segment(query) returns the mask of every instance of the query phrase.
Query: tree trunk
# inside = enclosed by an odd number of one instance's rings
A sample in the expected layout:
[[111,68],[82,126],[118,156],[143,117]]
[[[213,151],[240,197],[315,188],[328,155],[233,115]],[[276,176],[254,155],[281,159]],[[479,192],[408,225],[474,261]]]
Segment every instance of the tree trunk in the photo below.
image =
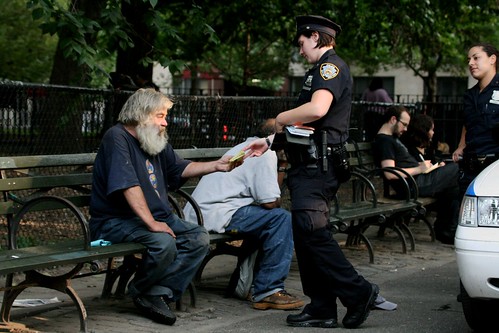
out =
[[[43,152],[48,154],[81,152],[83,148],[82,123],[82,116],[84,111],[81,103],[82,95],[77,93],[67,93],[62,94],[56,98],[52,98],[50,93],[47,89],[47,100],[36,110],[41,121],[35,124],[37,134],[34,140],[33,151],[38,154]],[[57,47],[52,71],[50,80],[50,84],[87,87],[90,82],[89,68],[85,66],[79,65],[75,59],[65,57],[63,53],[62,46],[65,36],[59,36],[59,41]],[[83,11],[87,17],[93,19],[98,17],[105,6],[105,2],[101,1],[85,0],[72,0],[69,8],[76,10]],[[95,34],[85,36],[87,44],[91,46],[95,44],[97,36]]]
[[152,82],[152,77],[153,65],[150,63],[145,66],[141,64],[141,60],[153,51],[153,44],[157,34],[151,27],[147,25],[144,19],[150,5],[141,1],[130,1],[122,0],[122,6],[121,8],[123,16],[126,17],[133,30],[129,35],[134,44],[133,48],[124,50],[119,48],[117,57],[116,70],[118,73],[130,76],[139,87],[143,86],[140,79],[144,80],[148,82]]

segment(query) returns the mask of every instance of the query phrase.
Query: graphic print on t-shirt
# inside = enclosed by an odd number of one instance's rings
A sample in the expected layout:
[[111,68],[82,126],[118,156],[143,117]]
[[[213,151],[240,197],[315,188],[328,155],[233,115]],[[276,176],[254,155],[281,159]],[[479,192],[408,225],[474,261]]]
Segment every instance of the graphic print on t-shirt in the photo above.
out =
[[154,168],[153,164],[147,159],[146,162],[146,167],[149,175],[149,179],[151,183],[151,184],[155,190],[155,191],[159,198],[160,197],[160,193],[157,190],[158,185],[157,180],[157,178],[154,172],[155,171]]

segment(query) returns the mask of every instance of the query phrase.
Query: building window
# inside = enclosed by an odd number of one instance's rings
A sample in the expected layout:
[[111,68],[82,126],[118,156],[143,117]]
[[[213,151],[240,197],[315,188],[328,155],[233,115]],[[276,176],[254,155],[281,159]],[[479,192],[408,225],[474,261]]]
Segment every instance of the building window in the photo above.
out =
[[448,99],[455,99],[455,101],[460,101],[464,93],[467,89],[468,81],[468,77],[437,77],[437,96],[438,100],[447,101],[451,101]]

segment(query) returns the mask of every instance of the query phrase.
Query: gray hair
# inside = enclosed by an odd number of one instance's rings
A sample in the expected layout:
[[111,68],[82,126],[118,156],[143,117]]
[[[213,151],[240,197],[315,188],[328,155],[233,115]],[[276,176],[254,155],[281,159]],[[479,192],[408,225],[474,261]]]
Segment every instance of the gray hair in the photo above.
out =
[[131,96],[128,99],[124,105],[118,117],[119,122],[125,125],[137,126],[139,124],[144,123],[151,114],[157,111],[165,108],[168,110],[173,106],[173,102],[168,97],[162,93],[150,88],[146,89],[139,89]]

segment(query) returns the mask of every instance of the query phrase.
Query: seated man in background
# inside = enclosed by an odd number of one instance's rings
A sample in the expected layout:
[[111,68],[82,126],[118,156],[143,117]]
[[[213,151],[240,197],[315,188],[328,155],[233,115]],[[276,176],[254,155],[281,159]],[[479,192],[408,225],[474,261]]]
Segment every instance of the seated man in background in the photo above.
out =
[[[256,265],[253,283],[252,300],[254,309],[280,309],[285,310],[303,307],[304,302],[284,291],[284,282],[289,272],[293,251],[293,243],[291,219],[291,214],[284,209],[280,208],[280,185],[278,181],[278,160],[275,152],[269,150],[259,159],[251,158],[245,159],[244,163],[230,173],[219,172],[204,176],[200,180],[192,195],[201,209],[203,215],[205,228],[209,231],[238,234],[251,237],[258,242],[259,258]],[[262,127],[258,136],[265,137],[274,132],[274,119],[268,119]],[[250,137],[244,142],[234,147],[225,154],[234,156],[250,143],[259,137]],[[186,220],[196,221],[196,215],[191,205],[187,205],[184,211]]]
[[92,239],[104,239],[113,243],[130,242],[140,243],[147,247],[133,279],[128,285],[128,291],[136,307],[148,317],[163,324],[174,325],[177,316],[170,310],[168,303],[179,300],[189,284],[209,249],[209,236],[206,230],[198,224],[179,219],[173,212],[168,200],[168,189],[179,188],[187,178],[200,176],[217,171],[230,171],[235,165],[229,162],[231,156],[226,156],[218,160],[209,162],[194,162],[180,158],[168,142],[166,117],[173,104],[165,95],[153,89],[138,89],[125,103],[119,115],[118,123],[105,132],[94,163],[92,189],[90,207],[90,227]]
[[[434,225],[436,238],[444,244],[453,244],[459,216],[459,195],[458,178],[459,168],[456,163],[448,163],[438,167],[432,171],[427,173],[432,166],[431,160],[417,159],[409,153],[408,149],[398,138],[407,130],[411,118],[409,112],[402,106],[391,106],[386,111],[383,117],[384,122],[377,134],[373,143],[373,155],[378,166],[383,168],[390,167],[397,167],[402,169],[413,176],[418,187],[419,195],[423,197],[433,197],[438,198],[437,208],[437,219]],[[385,172],[384,176],[398,195],[404,196],[404,186],[397,176],[391,173]]]

